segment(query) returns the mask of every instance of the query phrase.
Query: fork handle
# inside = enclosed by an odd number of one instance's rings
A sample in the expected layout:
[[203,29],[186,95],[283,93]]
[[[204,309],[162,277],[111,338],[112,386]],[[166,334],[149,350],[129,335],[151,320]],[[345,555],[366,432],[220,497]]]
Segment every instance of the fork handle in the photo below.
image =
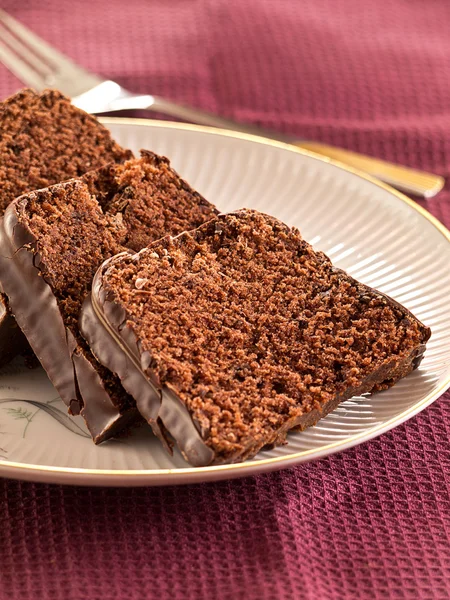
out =
[[375,177],[401,191],[425,198],[430,198],[434,196],[443,188],[445,181],[443,177],[407,167],[401,166],[365,155],[317,142],[302,140],[297,140],[289,136],[248,124],[243,124],[203,111],[175,103],[162,98],[153,96],[153,101],[147,109],[190,122],[262,136],[274,140],[286,142],[336,160]]
[[401,191],[425,198],[430,198],[436,195],[443,188],[445,181],[443,177],[418,170],[398,165],[362,154],[316,142],[308,141],[297,141],[295,145],[341,162],[354,168],[363,171]]

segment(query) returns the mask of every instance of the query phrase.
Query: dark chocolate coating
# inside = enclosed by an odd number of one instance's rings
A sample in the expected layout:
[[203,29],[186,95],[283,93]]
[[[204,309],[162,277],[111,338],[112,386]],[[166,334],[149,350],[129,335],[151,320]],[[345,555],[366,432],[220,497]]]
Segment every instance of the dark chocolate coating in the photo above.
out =
[[[126,322],[128,318],[125,309],[113,301],[113,297],[103,285],[103,275],[113,260],[120,260],[121,254],[104,262],[95,275],[91,295],[84,301],[80,318],[80,329],[97,359],[109,369],[118,375],[124,387],[134,398],[141,414],[151,425],[155,434],[167,446],[165,431],[166,429],[179,447],[183,455],[190,464],[197,467],[223,463],[224,459],[216,455],[203,439],[186,407],[173,391],[159,385],[156,376],[151,369],[148,352],[142,350],[139,340]],[[418,366],[425,350],[425,344],[421,344],[400,360],[397,356],[376,370],[362,382],[360,386],[347,388],[343,394],[337,395],[322,406],[321,410],[315,409],[289,420],[278,430],[276,439],[272,445],[278,445],[284,441],[289,430],[303,430],[315,424],[345,400],[369,391],[374,387],[391,378],[395,373],[414,368]],[[408,310],[384,294],[358,283],[362,289],[378,294],[415,319]],[[239,461],[252,457],[255,453],[254,448],[248,448],[238,455],[230,458],[227,462]]]
[[[72,415],[82,414],[96,444],[119,429],[124,421],[128,421],[131,414],[122,414],[109,397],[95,369],[78,348],[78,343],[70,330],[66,328],[51,287],[45,280],[40,269],[40,258],[36,251],[36,239],[32,234],[18,219],[21,202],[27,202],[25,198],[9,205],[0,224],[0,280],[18,324],[27,338],[29,343]],[[97,393],[88,393],[94,385]]]
[[0,293],[0,368],[10,362],[13,358],[19,354],[26,354],[32,352],[24,335],[20,329],[16,321],[10,312],[5,295]]

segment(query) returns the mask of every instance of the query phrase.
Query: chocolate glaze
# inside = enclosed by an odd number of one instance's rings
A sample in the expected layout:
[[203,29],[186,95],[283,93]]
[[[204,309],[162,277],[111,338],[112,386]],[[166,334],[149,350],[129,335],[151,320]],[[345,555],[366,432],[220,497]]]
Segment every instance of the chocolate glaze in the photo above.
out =
[[113,403],[98,373],[84,355],[74,352],[72,356],[75,376],[75,381],[83,400],[83,405],[80,412],[88,427],[94,442],[98,444],[122,430],[130,423],[136,420],[139,416],[135,407],[131,407],[121,411]]
[[[167,448],[165,429],[177,444],[186,460],[194,466],[204,466],[223,463],[224,459],[216,454],[204,441],[200,432],[186,407],[173,390],[161,385],[152,369],[149,353],[143,350],[135,334],[127,324],[128,317],[124,308],[116,303],[103,282],[103,275],[114,260],[120,260],[122,253],[104,262],[95,275],[91,293],[82,306],[79,328],[99,361],[119,376],[124,387],[134,398],[141,414],[151,425],[154,432]],[[269,441],[266,447],[272,447],[283,443],[289,430],[303,430],[313,425],[347,399],[370,391],[376,386],[388,380],[402,377],[419,365],[425,350],[425,344],[421,344],[404,357],[394,356],[392,360],[380,366],[357,387],[349,387],[342,395],[337,395],[322,406],[287,421],[274,435],[274,439]],[[362,293],[374,293],[383,298],[386,302],[399,308],[404,315],[416,319],[407,309],[387,296],[354,280]],[[226,462],[242,461],[253,457],[261,448],[250,440],[248,446],[238,454],[229,458]],[[208,223],[189,235],[200,235],[213,225]],[[167,237],[157,243],[162,245],[171,238]],[[183,233],[176,237],[182,239]],[[428,338],[431,332],[428,328]]]
[[[0,224],[0,278],[17,322],[72,415],[83,414],[95,441],[102,441],[107,436],[112,434],[131,418],[130,410],[123,414],[112,402],[95,370],[79,349],[77,342],[70,330],[66,328],[51,287],[47,283],[42,275],[40,255],[36,253],[37,241],[29,229],[19,222],[18,214],[22,205],[28,201],[25,197],[9,205]],[[89,393],[95,384],[97,393]]]
[[0,292],[0,367],[9,363],[13,358],[19,354],[27,354],[32,352],[24,335],[18,326],[8,307],[6,296]]

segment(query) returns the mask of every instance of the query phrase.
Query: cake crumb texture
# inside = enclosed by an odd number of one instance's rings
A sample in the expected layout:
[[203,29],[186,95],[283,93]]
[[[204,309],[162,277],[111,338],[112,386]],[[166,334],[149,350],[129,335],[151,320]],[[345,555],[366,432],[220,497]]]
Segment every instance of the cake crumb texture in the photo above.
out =
[[121,213],[128,232],[124,244],[131,249],[138,250],[167,234],[176,235],[188,229],[196,228],[217,214],[217,209],[194,190],[171,168],[169,160],[144,149],[140,158],[130,160],[123,164],[110,165],[86,176],[85,180],[105,211],[111,214]]
[[320,412],[327,403],[346,394],[350,389],[359,393],[386,388],[413,369],[415,357],[430,335],[429,330],[404,308],[385,296],[357,282],[333,265],[323,253],[314,251],[302,238],[298,230],[257,212],[244,210],[219,217],[193,232],[162,240],[136,255],[115,260],[104,275],[104,282],[115,301],[125,307],[129,317],[128,323],[151,358],[150,370],[160,383],[173,389],[187,407],[205,442],[223,460],[230,461],[251,456],[264,446],[282,443],[287,432],[301,416],[315,409]]
[[68,99],[56,90],[46,90],[41,95],[27,88],[0,103],[0,208],[1,214],[13,199],[28,191],[41,188],[82,175],[88,171],[102,166],[110,162],[120,162],[133,155],[130,151],[122,149],[112,138],[108,130],[92,116],[73,106]]

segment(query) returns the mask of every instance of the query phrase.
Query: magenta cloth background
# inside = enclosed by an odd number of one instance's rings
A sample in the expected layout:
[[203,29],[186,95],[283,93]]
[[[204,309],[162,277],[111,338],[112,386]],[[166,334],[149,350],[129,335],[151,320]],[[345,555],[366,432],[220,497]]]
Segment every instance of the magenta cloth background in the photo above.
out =
[[[155,489],[86,489],[0,480],[0,599],[202,599],[313,600],[450,598],[450,411],[448,394],[418,416],[380,438],[324,460],[282,472],[223,483]],[[141,92],[154,93],[240,119],[316,139],[450,176],[450,3],[446,0],[182,0],[36,1],[2,0],[3,7],[85,66]],[[450,186],[424,206],[450,227]],[[20,83],[0,65],[0,97],[18,90]]]

